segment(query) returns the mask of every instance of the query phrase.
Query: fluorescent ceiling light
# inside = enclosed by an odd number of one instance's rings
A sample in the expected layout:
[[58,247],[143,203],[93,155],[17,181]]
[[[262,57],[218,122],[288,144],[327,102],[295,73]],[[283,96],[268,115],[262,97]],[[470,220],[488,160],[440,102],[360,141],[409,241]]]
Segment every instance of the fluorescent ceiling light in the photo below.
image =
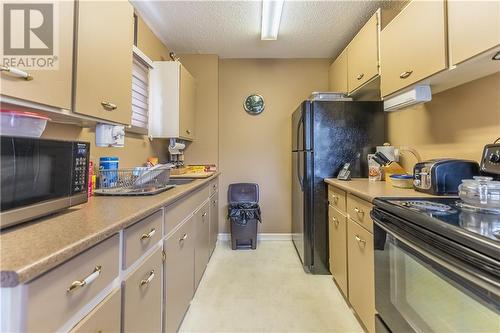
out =
[[262,11],[261,34],[261,40],[277,40],[281,18],[284,0],[262,0]]

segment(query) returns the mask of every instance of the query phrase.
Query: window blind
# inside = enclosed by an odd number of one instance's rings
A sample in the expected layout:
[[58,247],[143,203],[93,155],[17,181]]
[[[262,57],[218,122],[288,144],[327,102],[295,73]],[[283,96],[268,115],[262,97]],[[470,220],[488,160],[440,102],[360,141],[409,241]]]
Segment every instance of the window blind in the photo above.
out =
[[132,113],[131,126],[137,128],[144,129],[146,133],[148,128],[149,106],[149,66],[142,61],[136,54],[133,58],[132,79]]

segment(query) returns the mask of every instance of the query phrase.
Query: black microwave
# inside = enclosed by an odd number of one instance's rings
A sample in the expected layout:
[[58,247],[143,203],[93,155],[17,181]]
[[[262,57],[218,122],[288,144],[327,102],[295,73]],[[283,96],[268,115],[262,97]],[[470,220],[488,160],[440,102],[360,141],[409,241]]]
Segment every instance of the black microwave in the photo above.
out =
[[1,195],[0,228],[4,228],[50,214],[87,201],[88,181],[88,167],[90,146],[88,142],[50,140],[46,139],[21,137],[0,136],[1,142]]

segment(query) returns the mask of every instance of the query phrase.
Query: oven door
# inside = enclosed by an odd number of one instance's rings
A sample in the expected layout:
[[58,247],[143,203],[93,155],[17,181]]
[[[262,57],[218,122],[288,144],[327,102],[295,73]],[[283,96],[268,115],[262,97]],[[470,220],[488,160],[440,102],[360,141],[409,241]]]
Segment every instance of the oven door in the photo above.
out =
[[1,136],[1,209],[2,215],[1,228],[10,225],[47,214],[49,212],[69,206],[71,192],[73,163],[73,143],[69,142],[35,139],[37,138],[7,137]]
[[394,332],[498,332],[500,327],[500,291],[498,278],[457,261],[443,252],[404,229],[376,218],[374,219],[376,309],[380,320],[386,325],[379,325]]

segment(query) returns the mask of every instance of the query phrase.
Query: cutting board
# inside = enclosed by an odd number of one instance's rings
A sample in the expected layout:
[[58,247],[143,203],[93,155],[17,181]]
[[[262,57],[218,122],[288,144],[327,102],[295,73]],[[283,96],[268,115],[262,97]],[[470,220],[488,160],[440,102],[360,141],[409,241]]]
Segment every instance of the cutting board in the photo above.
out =
[[196,173],[187,173],[175,175],[170,175],[170,178],[189,178],[200,179],[207,178],[213,175],[215,173],[213,172],[198,172]]

